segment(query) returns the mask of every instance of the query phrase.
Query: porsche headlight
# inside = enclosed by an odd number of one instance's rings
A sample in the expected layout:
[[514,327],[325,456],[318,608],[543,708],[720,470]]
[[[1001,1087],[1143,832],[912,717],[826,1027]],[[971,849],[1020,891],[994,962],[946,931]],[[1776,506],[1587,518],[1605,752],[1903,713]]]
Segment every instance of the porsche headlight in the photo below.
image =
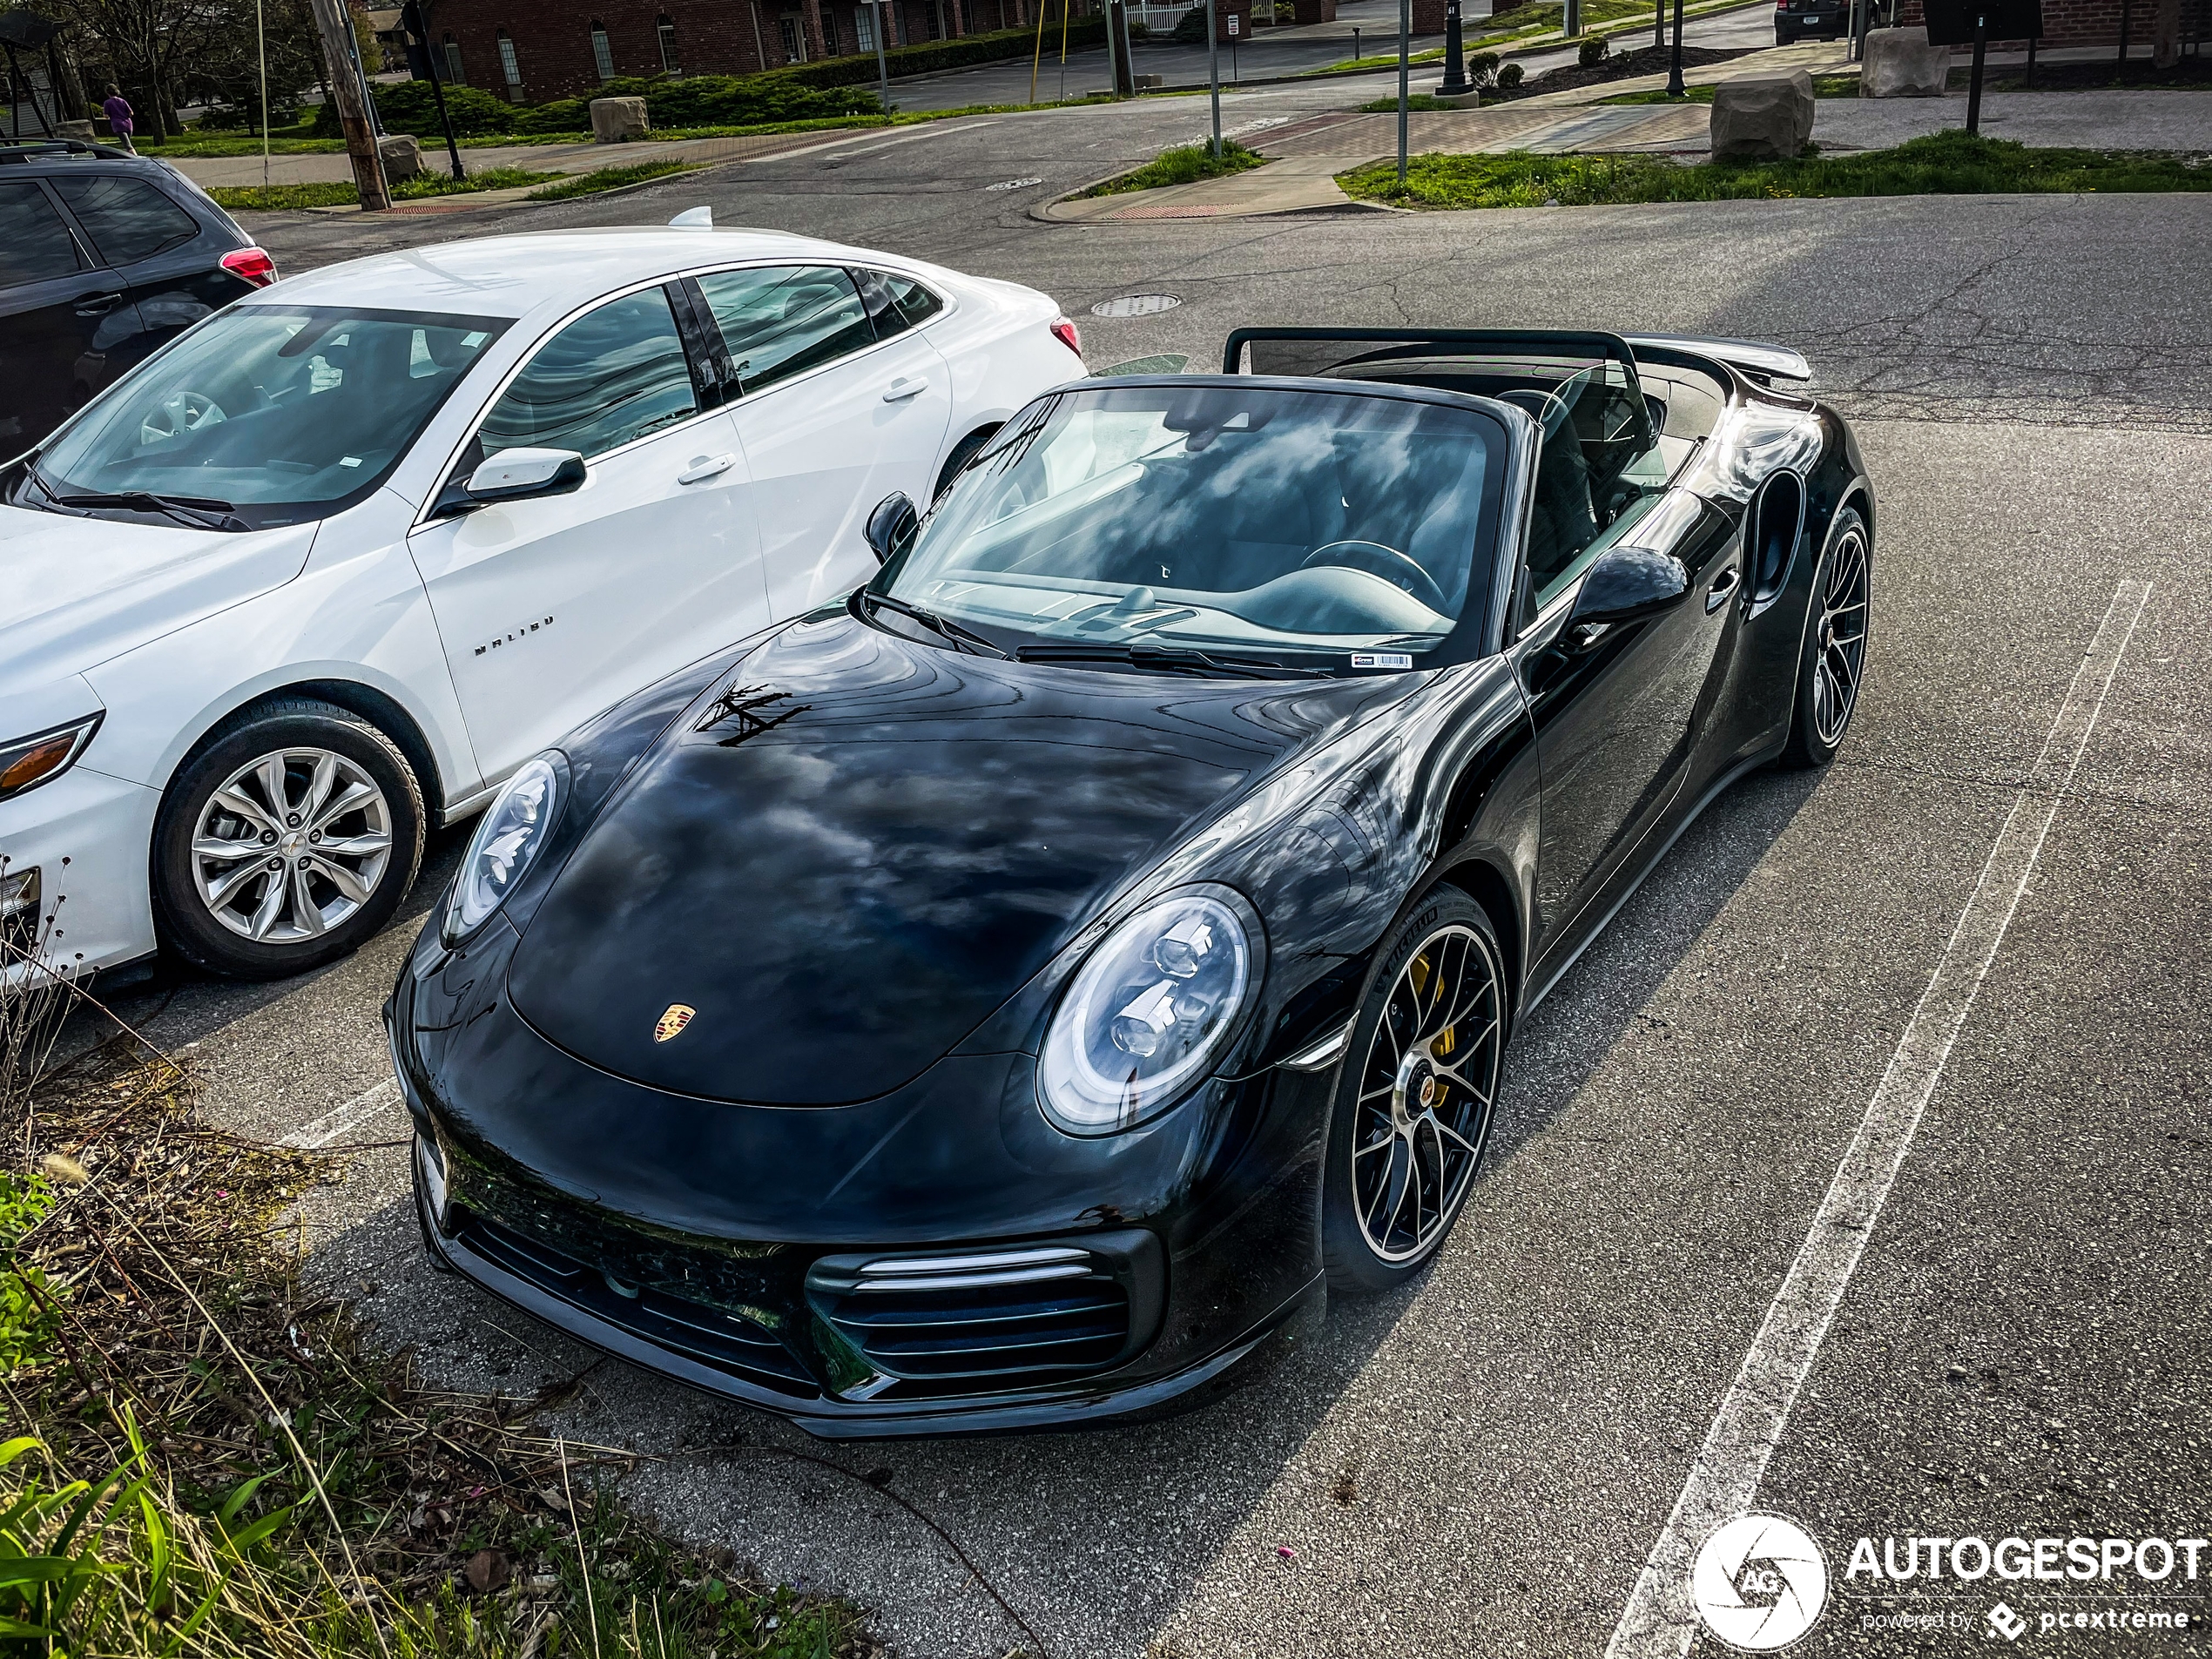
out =
[[450,946],[469,934],[503,903],[535,859],[556,818],[567,783],[567,761],[557,751],[550,751],[524,764],[510,779],[479,822],[464,856],[442,923],[442,937]]
[[1149,904],[1113,930],[1087,959],[1062,998],[1046,1037],[1040,1067],[1041,1096],[1049,1116],[1071,1134],[1097,1135],[1127,1129],[1182,1096],[1217,1057],[1244,1003],[1252,977],[1252,945],[1238,912],[1217,898],[1187,891]]

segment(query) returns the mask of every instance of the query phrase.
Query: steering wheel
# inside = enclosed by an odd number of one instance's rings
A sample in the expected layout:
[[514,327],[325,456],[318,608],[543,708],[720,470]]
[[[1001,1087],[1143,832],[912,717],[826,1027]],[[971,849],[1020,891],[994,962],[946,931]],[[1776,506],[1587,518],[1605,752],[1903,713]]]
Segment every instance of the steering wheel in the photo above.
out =
[[163,400],[142,421],[140,443],[146,445],[158,444],[226,420],[226,413],[212,398],[189,389]]
[[1434,581],[1419,563],[1404,552],[1372,541],[1354,538],[1337,541],[1317,547],[1300,562],[1300,570],[1328,564],[1361,570],[1382,578],[1440,614],[1448,613],[1448,602]]

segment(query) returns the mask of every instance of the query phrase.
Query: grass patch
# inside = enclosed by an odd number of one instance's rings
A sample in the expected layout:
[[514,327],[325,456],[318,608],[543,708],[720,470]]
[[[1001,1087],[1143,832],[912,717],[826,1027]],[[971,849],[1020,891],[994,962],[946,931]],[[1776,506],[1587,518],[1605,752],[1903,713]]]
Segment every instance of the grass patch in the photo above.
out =
[[1826,198],[1935,194],[2118,192],[2212,191],[2212,158],[2180,157],[2168,152],[2027,148],[2015,141],[1973,137],[1954,131],[1908,141],[1890,150],[1764,165],[1705,164],[1689,166],[1649,155],[1429,154],[1411,158],[1406,189],[1397,188],[1394,163],[1379,163],[1340,176],[1339,182],[1351,196],[1439,209],[1647,203],[1747,199]]
[[[1409,93],[1405,106],[1410,112],[1439,111],[1453,110],[1460,106],[1446,102],[1433,95]],[[1358,107],[1361,112],[1379,113],[1396,111],[1399,106],[1398,98],[1393,95],[1370,101]]]
[[134,1659],[877,1659],[882,1652],[852,1606],[753,1579],[723,1552],[705,1556],[671,1543],[624,1508],[611,1485],[631,1454],[560,1439],[538,1420],[582,1388],[582,1375],[523,1397],[456,1393],[426,1386],[406,1355],[380,1351],[345,1301],[306,1278],[293,1238],[320,1188],[348,1178],[339,1157],[269,1148],[218,1130],[196,1115],[190,1073],[126,1035],[10,1092],[0,1164],[0,1386],[10,1423],[0,1455],[0,1628],[7,1652]]
[[531,192],[527,199],[536,202],[563,200],[696,170],[696,165],[673,159],[599,169],[586,174],[570,176]]
[[[1670,98],[1662,89],[1615,95],[1597,101],[1605,105],[1639,105],[1683,103],[1712,104],[1716,86],[1707,84],[1689,87],[1683,98]],[[1816,98],[1857,98],[1859,95],[1859,77],[1853,75],[1826,75],[1812,77]]]
[[1212,155],[1210,142],[1168,149],[1143,167],[1095,185],[1079,194],[1081,199],[1165,187],[1238,173],[1264,165],[1266,158],[1235,141],[1224,138],[1221,157]]

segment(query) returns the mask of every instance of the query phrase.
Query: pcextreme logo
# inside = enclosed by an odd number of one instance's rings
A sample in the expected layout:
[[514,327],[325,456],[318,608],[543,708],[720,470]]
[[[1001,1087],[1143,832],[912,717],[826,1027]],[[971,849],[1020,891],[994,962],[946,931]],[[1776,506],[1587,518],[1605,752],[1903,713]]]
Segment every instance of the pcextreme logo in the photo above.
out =
[[1818,1619],[1828,1600],[1828,1573],[1824,1558],[1814,1540],[1794,1521],[1775,1515],[1748,1513],[1723,1525],[1706,1540],[1692,1562],[1690,1595],[1701,1622],[1721,1642],[1741,1651],[1761,1653],[1778,1650],[1802,1637]]

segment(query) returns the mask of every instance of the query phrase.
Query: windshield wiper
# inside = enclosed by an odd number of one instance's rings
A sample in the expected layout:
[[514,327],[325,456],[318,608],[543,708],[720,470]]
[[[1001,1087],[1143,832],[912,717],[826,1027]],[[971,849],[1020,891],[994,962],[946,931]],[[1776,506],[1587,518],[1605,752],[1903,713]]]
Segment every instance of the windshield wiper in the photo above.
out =
[[251,528],[235,516],[232,502],[213,498],[168,496],[141,490],[111,492],[56,493],[40,477],[38,482],[51,500],[60,506],[80,509],[117,508],[145,512],[158,512],[196,528],[226,530],[245,530]]
[[1060,663],[1122,663],[1149,671],[1229,678],[1292,679],[1333,678],[1330,670],[1319,667],[1297,667],[1260,659],[1212,655],[1191,649],[1142,644],[1033,644],[1018,647],[1015,656],[1022,662]]
[[1009,654],[982,636],[946,618],[896,597],[862,587],[854,597],[865,607],[883,607],[906,617],[938,634],[961,651],[972,654],[984,654],[1007,660]]

